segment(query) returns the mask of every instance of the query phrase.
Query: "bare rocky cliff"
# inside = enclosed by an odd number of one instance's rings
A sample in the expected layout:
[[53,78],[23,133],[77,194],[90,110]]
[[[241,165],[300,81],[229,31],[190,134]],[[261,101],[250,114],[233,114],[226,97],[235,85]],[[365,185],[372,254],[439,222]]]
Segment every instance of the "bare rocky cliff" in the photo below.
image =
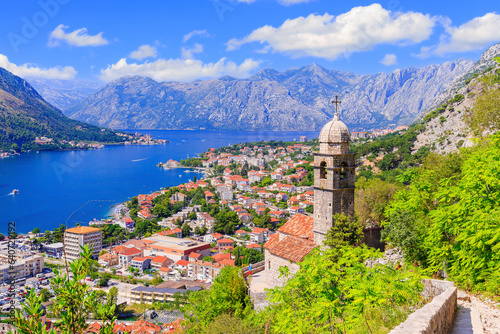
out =
[[474,62],[465,59],[438,65],[430,65],[420,69],[412,68],[396,70],[390,73],[382,73],[362,76],[347,72],[330,70],[314,64],[281,72],[270,69],[263,69],[250,78],[242,80],[230,77],[185,83],[179,82],[169,82],[159,83],[149,78],[137,77],[126,77],[115,80],[65,112],[70,117],[94,124],[113,128],[142,129],[204,129],[237,130],[317,130],[332,117],[334,111],[330,103],[332,97],[338,94],[341,99],[341,118],[353,129],[369,129],[390,124],[409,124],[424,110],[428,108],[434,100],[454,79],[470,70]]

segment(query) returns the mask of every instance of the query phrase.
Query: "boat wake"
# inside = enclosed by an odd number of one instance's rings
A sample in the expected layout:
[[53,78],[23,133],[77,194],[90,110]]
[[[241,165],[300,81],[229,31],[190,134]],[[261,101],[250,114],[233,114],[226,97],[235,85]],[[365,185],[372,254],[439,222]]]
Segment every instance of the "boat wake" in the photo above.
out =
[[131,162],[137,162],[147,160],[153,158],[151,157],[147,157],[149,158],[145,158],[139,159],[131,160]]

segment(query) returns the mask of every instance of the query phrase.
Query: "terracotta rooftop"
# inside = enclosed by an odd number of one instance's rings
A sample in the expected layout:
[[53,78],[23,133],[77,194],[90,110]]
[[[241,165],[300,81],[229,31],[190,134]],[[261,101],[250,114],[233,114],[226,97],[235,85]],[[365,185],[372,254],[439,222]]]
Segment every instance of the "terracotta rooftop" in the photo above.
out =
[[231,258],[231,254],[229,253],[223,254],[225,253],[218,253],[212,256],[215,262],[219,262],[226,259],[230,259]]
[[198,259],[203,256],[202,255],[202,254],[194,252],[193,252],[189,254],[189,257],[192,258]]
[[303,214],[297,213],[282,226],[278,230],[279,232],[284,234],[291,235],[301,238],[306,235],[310,241],[314,239],[313,229],[314,221],[313,217],[310,217]]
[[220,239],[216,242],[219,244],[220,243],[234,243],[234,240],[230,239]]
[[120,255],[124,255],[127,256],[135,254],[142,253],[142,251],[141,250],[134,247],[130,247],[132,248],[127,248],[127,249],[120,253]]
[[123,246],[128,247],[132,246],[140,249],[144,249],[146,247],[146,243],[145,242],[141,240],[131,239],[132,240],[128,240],[125,244],[124,242]]
[[92,227],[84,226],[81,226],[77,227],[65,230],[66,232],[78,234],[86,234],[91,233],[100,232],[100,230],[101,229]]
[[292,261],[296,263],[302,261],[304,257],[312,251],[316,246],[314,242],[306,239],[290,235],[282,240],[274,244],[269,248],[266,242],[266,248],[268,248],[269,252],[275,255]]
[[279,241],[279,234],[278,233],[270,235],[268,240],[264,245],[265,248],[269,250],[270,249],[274,247]]

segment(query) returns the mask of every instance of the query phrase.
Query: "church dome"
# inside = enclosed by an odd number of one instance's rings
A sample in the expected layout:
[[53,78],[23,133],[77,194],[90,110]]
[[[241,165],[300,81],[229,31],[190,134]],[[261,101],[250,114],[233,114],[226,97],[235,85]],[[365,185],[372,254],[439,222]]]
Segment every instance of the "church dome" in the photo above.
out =
[[327,123],[322,129],[319,136],[319,142],[322,143],[331,144],[350,143],[350,133],[348,128],[345,123],[341,122],[339,118],[339,114],[335,113],[333,120]]

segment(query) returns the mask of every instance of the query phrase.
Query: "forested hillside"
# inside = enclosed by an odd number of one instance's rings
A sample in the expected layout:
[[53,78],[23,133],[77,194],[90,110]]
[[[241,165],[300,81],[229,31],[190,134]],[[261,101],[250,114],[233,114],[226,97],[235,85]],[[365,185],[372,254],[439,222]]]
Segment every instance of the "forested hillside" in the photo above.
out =
[[[63,115],[60,111],[49,104],[24,80],[1,68],[0,69],[0,149],[28,150],[33,149],[54,149],[62,146],[59,142],[60,140],[75,141],[120,142],[124,140],[113,131],[70,119]],[[34,143],[36,138],[43,136],[53,139],[53,144],[40,147]]]

